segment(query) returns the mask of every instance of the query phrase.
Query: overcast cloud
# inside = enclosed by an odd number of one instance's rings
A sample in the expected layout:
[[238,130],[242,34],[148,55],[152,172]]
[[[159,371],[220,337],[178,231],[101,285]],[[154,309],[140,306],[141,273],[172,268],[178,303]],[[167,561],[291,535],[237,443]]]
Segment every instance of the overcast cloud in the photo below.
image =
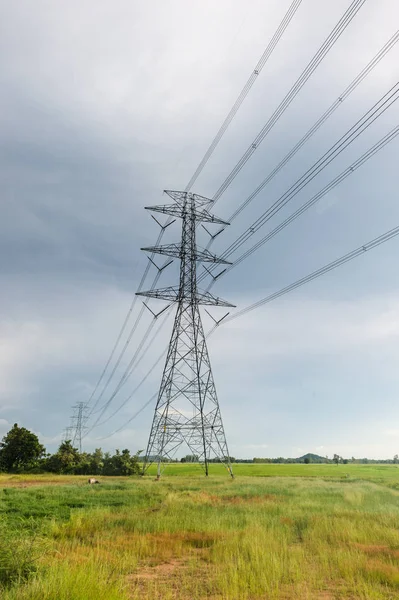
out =
[[[281,20],[292,0],[218,0],[86,1],[22,0],[12,3],[0,0],[0,169],[2,216],[0,223],[0,264],[2,287],[0,310],[0,436],[15,421],[39,433],[49,450],[55,450],[76,402],[88,400],[106,361],[147,263],[139,247],[154,244],[159,230],[143,206],[164,203],[162,189],[184,189],[212,139]],[[390,458],[399,450],[399,290],[397,273],[399,239],[395,239],[351,263],[262,308],[219,328],[208,342],[231,454],[237,456],[297,456],[306,452]],[[398,225],[398,138],[294,223],[216,284],[213,291],[242,308]],[[244,200],[398,29],[399,6],[396,0],[368,1],[255,154],[217,204],[214,212],[225,219]],[[300,8],[193,190],[208,197],[213,195],[349,5],[349,0],[303,0]],[[219,253],[292,184],[399,79],[399,43],[212,247]],[[145,448],[154,406],[149,406],[123,430],[110,438],[156,391],[162,371],[162,361],[141,388],[114,418],[86,437],[86,449],[126,447]],[[397,102],[261,231],[264,235],[399,123]],[[166,346],[173,322],[169,321],[114,403],[115,408],[128,396]],[[121,366],[120,376],[151,318],[147,314]],[[177,271],[175,266],[164,272],[160,285],[175,284]],[[168,240],[178,240],[178,224],[168,229]],[[203,316],[206,330],[212,325],[209,317]]]

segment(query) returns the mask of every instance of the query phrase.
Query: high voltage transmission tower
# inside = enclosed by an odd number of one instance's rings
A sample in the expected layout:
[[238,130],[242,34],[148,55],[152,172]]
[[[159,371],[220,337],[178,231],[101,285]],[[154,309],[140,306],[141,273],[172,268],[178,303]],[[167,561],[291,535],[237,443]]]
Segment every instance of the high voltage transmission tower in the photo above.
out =
[[82,441],[83,433],[86,428],[85,426],[87,409],[87,402],[79,402],[73,406],[74,413],[71,419],[71,426],[69,429],[74,431],[73,436],[72,443],[73,445],[77,444],[80,454],[82,451]]
[[181,243],[142,248],[142,250],[180,259],[180,279],[179,286],[140,292],[136,294],[177,303],[177,309],[163,373],[144,462],[144,472],[152,462],[158,462],[157,476],[160,477],[162,463],[173,458],[180,447],[185,444],[203,467],[207,476],[209,469],[209,460],[214,458],[224,463],[231,476],[233,475],[222,419],[198,305],[212,305],[229,307],[233,305],[197,288],[196,266],[198,261],[229,264],[208,251],[197,248],[196,239],[196,228],[199,221],[224,225],[228,224],[208,212],[206,207],[213,201],[193,193],[165,190],[176,204],[145,208],[182,219],[182,232]]
[[65,428],[65,429],[62,436],[62,442],[72,441],[73,435],[73,427],[71,426],[69,426]]

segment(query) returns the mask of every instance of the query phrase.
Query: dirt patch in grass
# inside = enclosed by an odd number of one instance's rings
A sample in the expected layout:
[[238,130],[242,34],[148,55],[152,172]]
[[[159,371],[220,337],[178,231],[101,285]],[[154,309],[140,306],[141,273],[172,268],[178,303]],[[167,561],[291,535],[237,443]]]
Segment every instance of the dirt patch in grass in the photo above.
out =
[[168,598],[183,600],[192,600],[193,596],[198,597],[199,588],[203,590],[201,597],[211,598],[210,591],[208,587],[207,580],[208,576],[206,562],[202,560],[203,549],[197,549],[195,553],[191,552],[188,556],[178,557],[174,557],[164,562],[157,564],[152,564],[142,565],[138,572],[128,577],[128,581],[132,590],[132,597],[155,600],[163,600],[165,596],[165,590],[167,590]]
[[20,479],[10,479],[2,481],[0,479],[0,484],[1,488],[27,488],[41,486],[62,486],[74,484],[82,485],[87,482],[83,479],[71,478],[65,478],[61,479],[56,477],[52,478]]
[[225,496],[205,493],[203,492],[198,496],[200,496],[199,500],[206,503],[210,503],[214,505],[244,505],[253,504],[260,505],[258,504],[281,502],[281,497],[272,494],[254,495],[249,496],[241,495],[237,495]]
[[26,488],[35,486],[52,485],[65,485],[65,482],[51,481],[46,480],[45,482],[38,481],[32,480],[26,481],[8,481],[1,484],[3,488],[10,488],[8,487],[17,488]]
[[149,538],[155,541],[162,546],[167,545],[172,546],[173,544],[178,545],[182,545],[189,548],[199,549],[208,548],[214,545],[216,541],[218,541],[224,537],[220,534],[214,533],[210,534],[206,532],[186,532],[182,532],[155,534],[146,534]]
[[351,600],[355,600],[355,595],[348,595],[346,591],[342,591],[336,590],[338,591],[326,590],[321,590],[316,592],[312,592],[311,596],[312,600],[336,600],[340,599]]
[[131,576],[131,579],[138,581],[146,581],[156,579],[168,579],[177,576],[177,572],[187,567],[187,558],[173,558],[166,562],[155,565],[149,565],[142,567],[139,573]]
[[[326,583],[324,589],[311,589],[307,583],[305,582],[296,586],[293,584],[285,584],[281,586],[279,596],[280,600],[292,600],[296,599],[300,600],[304,599],[311,600],[358,600],[359,596],[354,592],[352,593],[345,582],[337,580],[335,583]],[[387,596],[387,600],[391,598]]]
[[294,524],[294,520],[292,518],[288,517],[281,517],[280,520],[281,523],[284,524],[292,526]]
[[365,570],[366,574],[373,580],[378,582],[384,586],[389,585],[390,587],[397,588],[399,587],[399,572],[397,566],[392,564],[385,563],[380,560],[376,558],[370,558],[367,562]]
[[355,547],[370,556],[384,555],[388,557],[399,558],[399,549],[394,549],[386,545],[369,545],[365,544],[355,543],[354,546]]
[[154,544],[154,551],[148,559],[142,561],[136,573],[129,576],[128,581],[132,591],[132,599],[159,600],[164,599],[166,589],[168,599],[190,600],[201,597],[216,600],[217,596],[213,595],[209,566],[209,549],[224,536],[220,533],[194,532],[182,532],[146,534],[146,538]]

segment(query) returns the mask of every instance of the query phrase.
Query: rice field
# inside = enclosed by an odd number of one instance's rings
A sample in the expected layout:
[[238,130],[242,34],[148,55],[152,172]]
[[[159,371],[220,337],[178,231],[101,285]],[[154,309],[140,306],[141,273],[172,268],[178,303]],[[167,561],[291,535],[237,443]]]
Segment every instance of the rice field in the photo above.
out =
[[100,485],[88,486],[86,476],[0,476],[0,599],[5,600],[167,600],[171,599],[194,600],[206,598],[211,600],[368,599],[399,599],[399,469],[394,465],[235,465],[236,478],[231,480],[220,465],[212,465],[212,474],[207,480],[196,465],[169,465],[169,469],[158,483],[151,474],[143,478],[102,478]]

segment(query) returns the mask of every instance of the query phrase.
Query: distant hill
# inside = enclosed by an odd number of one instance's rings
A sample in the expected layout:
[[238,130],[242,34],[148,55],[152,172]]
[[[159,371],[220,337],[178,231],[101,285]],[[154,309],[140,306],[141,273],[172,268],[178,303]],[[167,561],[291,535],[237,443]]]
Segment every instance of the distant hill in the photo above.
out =
[[322,456],[315,454],[311,453],[307,453],[296,460],[299,462],[305,462],[305,459],[309,459],[309,462],[316,463],[324,463],[326,462],[326,458]]

